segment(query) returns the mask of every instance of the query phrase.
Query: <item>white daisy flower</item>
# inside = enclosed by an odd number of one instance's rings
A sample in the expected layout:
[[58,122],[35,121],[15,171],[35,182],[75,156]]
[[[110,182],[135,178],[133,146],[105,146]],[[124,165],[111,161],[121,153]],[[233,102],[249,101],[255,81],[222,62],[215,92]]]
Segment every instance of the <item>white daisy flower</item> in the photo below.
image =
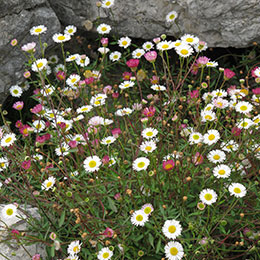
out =
[[16,135],[13,133],[9,134],[5,134],[2,138],[1,141],[1,147],[8,147],[12,145],[13,145],[13,144],[16,140]]
[[82,106],[78,108],[77,108],[76,112],[79,113],[86,113],[90,112],[93,108],[93,106],[89,105],[84,105],[86,106]]
[[0,172],[7,168],[9,165],[8,159],[5,157],[1,157],[0,160]]
[[154,210],[153,206],[151,206],[153,205],[149,203],[144,205],[143,205],[141,209],[141,211],[142,209],[144,213],[149,216]]
[[255,71],[254,70],[254,74],[258,77],[260,77],[260,67],[257,67]]
[[77,30],[77,28],[73,25],[69,25],[65,27],[64,33],[70,35],[70,36],[74,35]]
[[192,132],[189,136],[189,142],[190,144],[194,144],[201,143],[203,141],[203,137],[201,133],[197,132]]
[[110,156],[108,165],[109,167],[115,164],[116,162],[116,158],[112,157],[111,158]]
[[221,164],[213,168],[213,175],[218,178],[228,178],[230,176],[231,172],[231,171],[230,167],[224,164]]
[[209,161],[216,164],[216,163],[220,163],[224,161],[226,158],[226,156],[224,152],[220,150],[216,149],[217,150],[212,150],[208,155],[207,157]]
[[17,220],[18,218],[16,217],[18,212],[17,211],[17,206],[13,204],[7,204],[9,205],[5,205],[1,210],[1,219],[6,220]]
[[165,41],[167,40],[159,42],[156,46],[157,49],[161,51],[169,50],[173,48],[174,48],[173,42],[171,41]]
[[158,130],[153,128],[147,128],[143,130],[141,134],[143,137],[143,138],[147,139],[151,139],[157,136],[158,132]]
[[113,6],[114,4],[114,0],[103,0],[102,3],[101,7],[104,8],[109,8]]
[[65,34],[57,33],[55,34],[54,34],[52,38],[54,42],[58,43],[62,43],[70,40],[71,38],[72,37],[68,34]]
[[173,219],[171,220],[166,220],[162,228],[162,231],[165,236],[170,239],[174,239],[180,235],[182,230],[182,228],[179,221]]
[[66,58],[66,60],[67,62],[74,61],[79,58],[80,58],[80,55],[78,54],[73,54],[71,55]]
[[211,145],[215,143],[220,139],[220,135],[218,131],[213,129],[212,130],[208,130],[206,134],[204,134],[203,138],[203,142],[206,144]]
[[193,35],[187,34],[186,34],[181,37],[181,41],[187,44],[191,45],[195,45],[199,43],[199,38]]
[[249,102],[241,101],[243,102],[238,102],[235,107],[236,111],[244,114],[251,112],[253,108],[252,104],[249,103]]
[[80,76],[76,74],[73,74],[69,76],[70,77],[66,79],[66,84],[72,87],[76,85],[80,80]]
[[231,140],[227,142],[222,142],[221,145],[221,149],[227,152],[237,151],[239,147],[239,145],[233,140]]
[[94,172],[99,170],[101,163],[101,161],[99,157],[97,156],[90,156],[86,158],[83,163],[84,163],[84,167],[86,172]]
[[144,226],[144,225],[148,220],[148,215],[143,212],[145,211],[141,210],[138,210],[136,211],[132,214],[131,219],[130,218],[132,224],[136,226]]
[[132,81],[126,81],[122,82],[119,86],[120,89],[126,89],[134,86],[135,83]]
[[230,193],[230,195],[232,195],[238,198],[244,197],[245,196],[247,191],[246,190],[245,186],[241,185],[243,184],[237,183],[231,183],[231,184],[228,188],[228,189]]
[[108,145],[109,145],[115,142],[116,140],[117,139],[112,136],[108,136],[110,137],[103,138],[101,141],[101,144]]
[[56,178],[52,176],[49,177],[49,178],[42,183],[41,188],[42,190],[46,190],[47,191],[52,188],[55,184]]
[[13,85],[15,86],[11,86],[11,88],[9,90],[10,94],[14,97],[21,97],[21,96],[23,92],[22,88],[17,85]]
[[126,36],[127,37],[121,37],[118,41],[119,46],[125,48],[129,47],[131,44],[131,39],[130,38]]
[[85,67],[89,65],[90,64],[90,60],[89,57],[88,57],[84,55],[80,56],[80,54],[76,60],[75,59],[76,64],[82,67]]
[[215,191],[211,189],[205,189],[201,191],[199,197],[202,202],[208,205],[210,205],[216,202],[217,198],[217,195]]
[[49,85],[45,85],[43,88],[43,89],[40,90],[40,92],[44,97],[49,96],[54,93],[55,89],[54,86]]
[[154,44],[152,42],[148,41],[144,43],[143,42],[142,48],[146,51],[147,51],[151,50],[154,46]]
[[59,59],[57,55],[54,55],[50,56],[48,60],[48,64],[54,64],[58,63]]
[[247,129],[251,127],[251,126],[255,124],[253,122],[252,120],[248,118],[245,118],[241,120],[237,123],[237,127],[241,129]]
[[33,123],[33,127],[35,132],[39,132],[44,130],[45,128],[45,121],[41,120],[35,120]]
[[79,253],[81,248],[82,242],[81,244],[79,240],[76,241],[74,241],[70,243],[67,249],[67,253],[71,255],[74,255]]
[[134,111],[132,109],[128,108],[124,108],[122,109],[118,109],[115,113],[115,115],[120,116],[129,115]]
[[208,67],[217,67],[218,66],[218,62],[213,61],[209,61],[206,65]]
[[43,158],[44,157],[40,154],[35,154],[34,156],[33,154],[33,159],[37,161],[41,161]]
[[194,51],[193,50],[191,46],[184,44],[179,45],[181,46],[175,47],[176,53],[180,56],[184,58],[188,57],[193,54]]
[[260,123],[260,114],[256,116],[252,119],[252,120],[255,125],[256,123],[256,125]]
[[145,50],[143,49],[137,49],[132,52],[132,57],[135,59],[139,59],[145,54]]
[[60,71],[65,71],[65,66],[63,64],[59,64],[55,66],[57,67],[54,68],[55,73],[58,73]]
[[209,111],[201,111],[201,120],[202,122],[213,121],[216,119],[216,115],[215,112]]
[[178,47],[184,43],[180,40],[177,40],[173,42],[173,43],[175,50],[177,46]]
[[161,85],[160,85],[155,84],[151,86],[151,90],[152,89],[156,91],[165,91],[166,89],[166,87]]
[[184,254],[184,250],[182,246],[179,242],[173,241],[171,241],[167,243],[164,248],[165,254],[167,259],[172,260],[179,260],[183,258]]
[[251,99],[254,105],[259,106],[260,104],[260,98],[258,97],[254,94],[252,97],[252,99]]
[[146,141],[141,144],[140,146],[140,150],[146,153],[147,154],[152,152],[157,148],[156,143],[152,140],[148,141]]
[[227,97],[227,93],[228,94],[225,90],[218,89],[213,91],[212,90],[211,94],[214,98],[223,97],[221,98],[226,97]]
[[144,157],[140,157],[136,159],[133,162],[132,166],[135,171],[137,171],[146,170],[148,167],[150,163],[150,160],[148,158]]
[[31,67],[34,72],[38,72],[41,71],[46,68],[47,63],[48,63],[47,59],[43,58],[41,59],[39,59],[34,62],[33,61],[32,67]]
[[101,24],[97,27],[97,32],[100,34],[105,35],[103,34],[108,34],[111,30],[111,26],[103,23]]
[[212,111],[214,108],[214,104],[209,104],[202,110],[206,112],[207,111]]
[[228,107],[229,106],[229,102],[226,100],[219,97],[213,100],[214,107],[215,106],[217,108],[223,109]]
[[121,57],[121,53],[117,51],[113,51],[115,52],[110,53],[109,58],[111,61],[118,61]]
[[174,22],[178,16],[177,12],[173,11],[169,12],[166,16],[166,21],[170,23]]
[[69,154],[70,146],[68,144],[64,143],[62,143],[60,147],[59,145],[55,150],[55,152],[57,156],[61,156],[63,155],[65,156]]
[[47,31],[47,27],[46,27],[43,25],[38,25],[40,26],[35,26],[30,29],[30,34],[33,35],[39,35],[46,32]]
[[99,52],[103,55],[108,53],[110,50],[109,48],[104,47],[100,47],[99,49],[98,47],[98,52]]
[[106,100],[107,96],[106,94],[97,94],[90,99],[90,104],[95,107],[101,106],[104,105]]
[[109,119],[104,119],[104,121],[103,125],[106,126],[111,125],[113,122],[113,120]]

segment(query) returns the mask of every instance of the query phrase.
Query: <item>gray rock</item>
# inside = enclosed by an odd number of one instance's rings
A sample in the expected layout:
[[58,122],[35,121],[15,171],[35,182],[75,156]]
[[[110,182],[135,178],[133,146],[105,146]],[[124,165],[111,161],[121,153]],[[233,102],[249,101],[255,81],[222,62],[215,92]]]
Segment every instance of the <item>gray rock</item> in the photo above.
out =
[[[42,257],[42,259],[46,259],[46,253],[44,245],[39,243],[27,246],[22,246],[17,243],[16,239],[10,239],[10,235],[3,226],[0,222],[0,260],[12,259],[13,260],[18,260],[22,259],[27,260],[31,260],[30,254],[32,256],[39,253]],[[28,228],[26,221],[26,216],[27,215],[38,219],[40,218],[37,207],[36,209],[30,206],[26,206],[20,205],[20,208],[24,210],[26,213],[26,215],[21,211],[18,211],[19,218],[13,223],[12,223],[11,227],[20,231],[26,231]],[[1,208],[5,205],[0,205],[0,210]]]
[[33,41],[38,42],[38,36],[30,36],[29,30],[34,26],[43,24],[48,28],[47,33],[42,36],[43,42],[47,42],[49,45],[53,43],[51,36],[55,33],[60,31],[60,23],[53,10],[49,6],[48,2],[45,0],[32,0],[28,1],[20,0],[9,0],[7,1],[2,1],[0,16],[0,65],[0,103],[3,102],[7,94],[9,88],[13,85],[21,83],[23,79],[24,63],[26,60],[22,51],[17,48],[10,45],[11,40],[15,38],[17,39],[20,46]]

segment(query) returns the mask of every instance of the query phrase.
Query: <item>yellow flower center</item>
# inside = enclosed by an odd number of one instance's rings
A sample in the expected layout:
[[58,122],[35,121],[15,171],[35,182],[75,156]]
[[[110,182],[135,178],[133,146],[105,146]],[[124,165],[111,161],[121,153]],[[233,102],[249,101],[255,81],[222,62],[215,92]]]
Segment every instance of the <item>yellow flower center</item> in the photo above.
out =
[[151,146],[147,146],[145,149],[145,150],[150,151],[151,151],[152,147]]
[[183,48],[180,52],[182,53],[180,54],[187,55],[188,54],[188,50],[184,49]]
[[9,216],[12,216],[14,212],[13,213],[13,209],[10,208],[6,210],[6,214]]
[[107,29],[106,27],[102,27],[102,29],[100,29],[104,32],[108,30]]
[[233,191],[236,193],[241,193],[241,189],[237,187],[236,188],[235,187]]
[[233,145],[227,145],[226,148],[228,149],[232,149],[233,147]]
[[151,212],[151,208],[150,207],[146,207],[144,210],[145,213],[148,214]]
[[11,142],[12,138],[10,137],[9,137],[4,141],[7,143]]
[[162,49],[166,49],[170,47],[169,46],[168,44],[163,44],[162,47]]
[[243,127],[245,127],[249,124],[247,122],[243,122],[241,125]]
[[149,131],[151,132],[147,132],[146,135],[150,137],[153,135],[153,132]]
[[216,154],[216,155],[213,156],[214,161],[215,160],[219,160],[220,158],[220,156]]
[[70,81],[73,83],[78,79],[74,78]]
[[210,134],[208,138],[210,141],[214,140],[215,139],[215,135],[214,134]]
[[118,59],[118,55],[114,55],[114,59]]
[[125,40],[123,42],[122,40],[122,45],[125,45],[123,46],[127,45],[128,42]]
[[208,201],[209,201],[213,198],[212,194],[208,194],[210,193],[206,194],[205,194],[204,198]]
[[198,140],[199,139],[199,135],[195,135],[194,134],[193,139]]
[[82,108],[81,111],[87,111],[89,109],[87,108]]
[[173,225],[168,227],[168,231],[172,234],[176,232],[176,227]]
[[176,247],[172,247],[170,250],[170,254],[174,256],[176,256],[178,253],[178,249]]
[[68,32],[69,33],[73,33],[73,29],[69,29]]
[[144,162],[140,162],[136,165],[140,168],[142,168],[146,165],[145,164]]
[[37,33],[39,33],[43,30],[40,28],[36,28],[35,31]]
[[6,164],[2,162],[0,165],[0,166],[2,169],[5,165]]
[[95,105],[100,105],[101,104],[100,101],[96,100],[95,103]]
[[178,43],[175,43],[176,48],[177,47],[181,45],[181,42],[176,42]]
[[58,35],[58,40],[61,41],[65,40],[65,36],[64,35],[60,35],[59,37]]
[[111,4],[111,2],[109,0],[107,3],[106,1],[106,6],[110,6]]
[[254,120],[254,123],[257,123],[255,124],[259,123],[260,119],[258,118]]
[[170,20],[173,20],[175,17],[174,13],[173,15],[172,13],[169,17]]
[[77,247],[76,245],[73,249],[73,250],[75,253],[79,251],[78,245]]
[[208,115],[206,115],[205,118],[207,120],[211,120],[212,118],[212,116]]
[[141,215],[137,215],[136,218],[137,221],[142,221],[143,220],[143,216]]
[[13,91],[14,94],[18,94],[20,92],[16,89],[14,90]]
[[89,167],[94,168],[96,166],[96,162],[93,160],[89,162]]
[[189,38],[186,39],[187,42],[191,42],[190,43],[194,41],[194,39],[189,37]]
[[50,180],[49,182],[47,182],[46,186],[47,188],[51,187],[52,183]]
[[174,166],[171,164],[166,164],[165,167],[166,170],[170,169]]
[[111,143],[111,140],[106,140],[106,143],[109,143],[107,144]]
[[247,106],[244,105],[239,108],[243,111],[246,111],[247,110]]
[[220,169],[218,173],[221,175],[224,175],[225,174],[225,170],[221,169],[221,171]]
[[41,63],[40,61],[37,65],[38,68],[41,68],[43,65],[42,61]]

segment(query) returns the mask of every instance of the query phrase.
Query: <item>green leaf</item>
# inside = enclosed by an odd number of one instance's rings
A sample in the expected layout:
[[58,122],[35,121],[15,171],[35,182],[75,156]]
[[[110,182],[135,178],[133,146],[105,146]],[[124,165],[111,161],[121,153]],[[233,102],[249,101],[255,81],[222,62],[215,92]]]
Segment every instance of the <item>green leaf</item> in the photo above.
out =
[[154,248],[154,238],[149,232],[148,239],[148,240],[152,247]]
[[51,253],[51,257],[54,257],[55,255],[55,248],[54,244],[51,248],[50,255]]
[[156,254],[158,254],[160,250],[161,246],[161,238],[159,238],[159,239],[156,246]]
[[109,197],[108,196],[108,200],[109,206],[112,211],[117,212],[118,211],[113,200]]
[[60,228],[63,224],[65,219],[65,211],[62,212],[58,225],[59,225]]

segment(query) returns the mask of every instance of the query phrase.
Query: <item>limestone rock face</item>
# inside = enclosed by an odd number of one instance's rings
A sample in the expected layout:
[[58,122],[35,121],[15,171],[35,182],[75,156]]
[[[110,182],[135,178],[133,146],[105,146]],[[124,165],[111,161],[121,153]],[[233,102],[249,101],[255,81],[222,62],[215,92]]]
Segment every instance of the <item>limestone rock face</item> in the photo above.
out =
[[20,46],[33,41],[38,42],[38,36],[30,36],[29,30],[34,26],[43,24],[48,28],[47,33],[43,35],[43,41],[45,41],[49,44],[53,43],[51,36],[55,33],[60,31],[60,23],[53,10],[49,6],[48,2],[45,0],[10,0],[6,1],[2,1],[0,15],[0,65],[0,103],[2,103],[9,88],[13,85],[19,84],[23,77],[23,71],[24,73],[23,65],[26,60],[22,51],[10,45],[11,40],[15,38],[17,39]]
[[[17,244],[17,243],[16,239],[10,239],[10,235],[3,226],[3,224],[1,221],[0,228],[0,241],[5,240],[9,241],[5,243],[0,243],[0,260],[12,259],[12,260],[31,259],[27,252],[29,252],[32,256],[36,254],[40,254],[42,257],[42,259],[46,259],[46,254],[45,247],[41,244],[34,244],[29,246],[25,246],[24,245],[25,249]],[[18,210],[18,215],[19,217],[15,223],[14,224],[13,222],[11,227],[18,230],[19,231],[25,231],[27,230],[27,226],[26,221],[25,222],[26,217],[22,211]],[[25,207],[22,205],[19,207],[26,211],[27,215],[31,216],[33,218],[40,218],[37,208],[34,208],[30,206]],[[0,205],[0,210],[2,209],[1,208],[6,205]]]

